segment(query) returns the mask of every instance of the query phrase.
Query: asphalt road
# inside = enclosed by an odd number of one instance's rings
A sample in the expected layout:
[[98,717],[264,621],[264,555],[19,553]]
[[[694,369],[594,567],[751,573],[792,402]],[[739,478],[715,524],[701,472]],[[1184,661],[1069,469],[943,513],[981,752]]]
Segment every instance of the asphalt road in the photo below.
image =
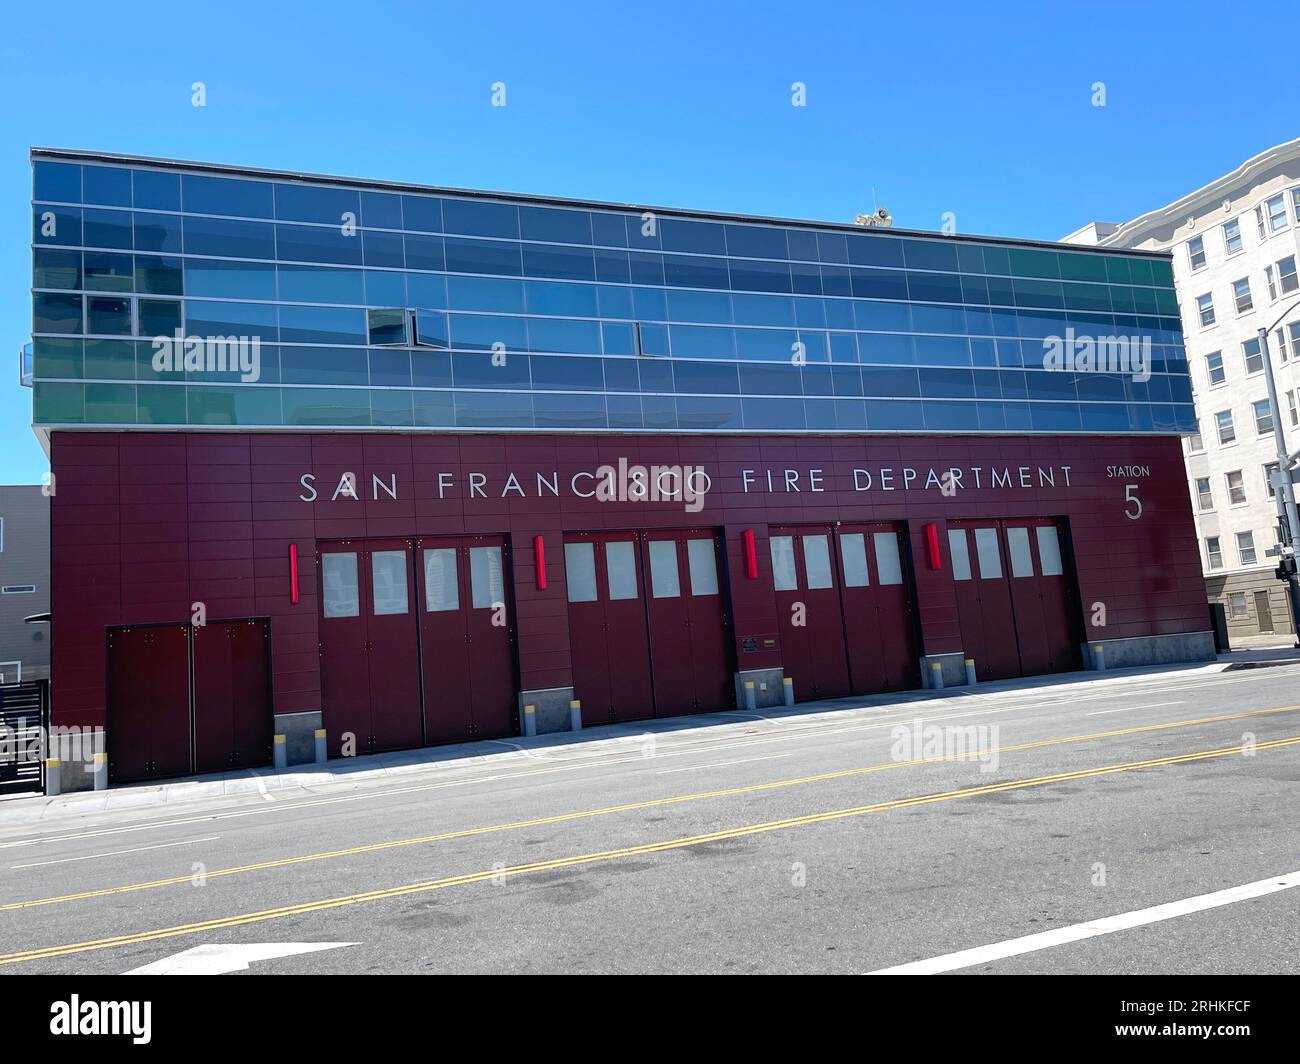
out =
[[[201,946],[277,943],[351,943],[341,947],[251,962],[248,972],[800,972],[867,973],[985,947],[996,949],[940,966],[961,972],[1300,973],[1300,878],[1279,879],[1300,869],[1300,665],[1239,672],[1182,671],[1126,677],[1080,677],[1031,689],[988,689],[862,705],[846,701],[795,714],[712,717],[689,729],[651,724],[642,738],[542,748],[274,797],[256,795],[16,821],[0,803],[0,973],[125,973]],[[985,761],[933,759],[938,749],[906,749],[892,729],[917,719],[940,728],[997,727],[977,735]],[[1086,937],[1064,929],[1251,884],[1248,896]],[[1057,931],[1033,950],[1004,942]]]

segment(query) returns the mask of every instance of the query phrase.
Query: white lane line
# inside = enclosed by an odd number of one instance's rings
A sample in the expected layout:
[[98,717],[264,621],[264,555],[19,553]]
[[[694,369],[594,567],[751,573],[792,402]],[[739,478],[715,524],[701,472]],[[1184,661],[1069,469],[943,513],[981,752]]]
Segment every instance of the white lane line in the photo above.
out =
[[110,857],[183,845],[190,845],[204,842],[217,841],[221,836],[208,837],[182,840],[166,843],[123,850],[22,864],[11,866],[11,870],[16,870],[88,860],[100,859]]
[[1121,712],[1129,712],[1146,709],[1185,704],[1184,700],[1169,702],[1120,707],[1116,709],[1093,711],[1083,715],[1088,716],[1106,715]]
[[209,944],[196,947],[124,973],[126,975],[213,975],[248,970],[251,963],[353,946],[356,942],[315,942],[303,943]]
[[681,766],[676,768],[658,770],[656,774],[666,774],[693,771],[700,771],[704,770],[788,757],[793,753],[780,753],[710,764]]
[[952,971],[1166,920],[1283,891],[1300,885],[1300,870],[1215,892],[1093,921],[1082,923],[876,971],[868,974],[936,974]]

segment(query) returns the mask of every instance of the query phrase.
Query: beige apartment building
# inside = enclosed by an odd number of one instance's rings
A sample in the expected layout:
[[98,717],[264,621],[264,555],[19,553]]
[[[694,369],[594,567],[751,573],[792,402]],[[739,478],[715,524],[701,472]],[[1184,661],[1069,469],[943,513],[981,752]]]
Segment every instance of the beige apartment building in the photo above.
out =
[[1279,394],[1283,432],[1292,451],[1300,439],[1300,141],[1299,137],[1254,156],[1232,172],[1163,207],[1122,224],[1093,222],[1063,239],[1068,242],[1171,252],[1200,429],[1183,444],[1209,599],[1225,606],[1231,636],[1292,632],[1285,585],[1274,576],[1279,535],[1276,503],[1268,475],[1278,461],[1257,330],[1278,321],[1268,340]]

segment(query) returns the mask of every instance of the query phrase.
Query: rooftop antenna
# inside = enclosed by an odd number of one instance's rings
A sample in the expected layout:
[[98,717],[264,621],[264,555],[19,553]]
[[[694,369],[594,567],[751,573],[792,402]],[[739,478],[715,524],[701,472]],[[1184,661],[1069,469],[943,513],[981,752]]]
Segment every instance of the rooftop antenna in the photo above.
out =
[[856,214],[854,224],[865,227],[892,227],[893,220],[891,214],[886,208],[878,207],[876,197],[876,191],[873,185],[872,190],[873,210],[871,214]]

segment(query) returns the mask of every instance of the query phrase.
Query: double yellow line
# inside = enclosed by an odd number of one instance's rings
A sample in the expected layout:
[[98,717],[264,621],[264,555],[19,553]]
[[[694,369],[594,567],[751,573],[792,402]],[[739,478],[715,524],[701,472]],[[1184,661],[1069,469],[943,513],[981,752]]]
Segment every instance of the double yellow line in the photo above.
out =
[[[225,917],[166,928],[0,955],[0,965],[47,959],[223,929],[445,889],[451,887],[570,868],[691,847],[726,840],[911,807],[1092,778],[1143,769],[1177,765],[1244,754],[1242,744],[1234,746],[937,793],[788,818],[624,848],[486,870]],[[1257,743],[1252,749],[1262,751],[1300,744],[1300,736]]]
[[[539,827],[696,801],[744,795],[864,775],[882,771],[962,760],[954,755],[904,761],[890,762],[737,787],[692,793],[523,820],[374,843],[206,871],[205,880],[313,862],[517,830]],[[998,755],[1093,740],[1112,738],[1297,711],[1300,705],[1287,706],[1062,737],[998,747]],[[193,875],[183,875],[49,897],[0,904],[0,913],[192,883]]]

